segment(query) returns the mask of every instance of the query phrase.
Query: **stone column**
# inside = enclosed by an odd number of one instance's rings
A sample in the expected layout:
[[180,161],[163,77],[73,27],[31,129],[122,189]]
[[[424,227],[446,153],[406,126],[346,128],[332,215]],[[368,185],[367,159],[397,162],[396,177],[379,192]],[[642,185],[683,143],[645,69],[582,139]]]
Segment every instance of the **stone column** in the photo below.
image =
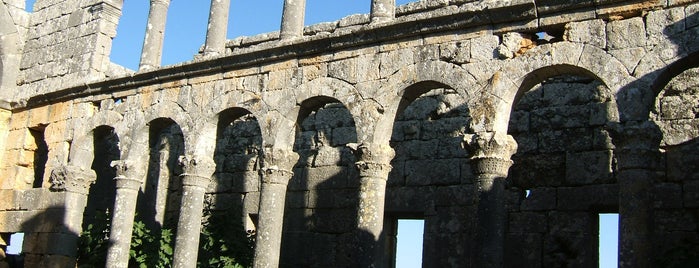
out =
[[132,235],[134,220],[139,189],[142,185],[142,181],[134,177],[135,175],[133,163],[126,161],[114,161],[110,164],[116,168],[116,195],[114,207],[114,211],[111,222],[111,226],[107,259],[105,267],[112,268],[120,268],[128,266],[130,244]]
[[150,0],[150,8],[145,37],[143,44],[141,58],[139,66],[139,70],[147,70],[159,67],[161,64],[163,46],[164,34],[166,23],[167,13],[170,2],[170,0]]
[[504,246],[507,216],[505,205],[505,184],[509,169],[512,164],[511,157],[517,150],[517,144],[512,136],[494,132],[486,132],[473,135],[465,135],[464,144],[471,154],[470,163],[475,174],[479,198],[477,212],[477,222],[476,245],[481,246],[475,253],[475,267],[504,267]]
[[372,0],[371,7],[371,11],[370,15],[372,23],[379,23],[391,21],[395,16],[395,0]]
[[653,202],[651,194],[656,169],[660,161],[661,154],[659,150],[659,145],[663,135],[654,123],[647,121],[645,122],[627,122],[623,126],[616,123],[610,124],[608,128],[615,146],[615,154],[617,158],[617,179],[619,187],[619,267],[652,267],[652,244]]
[[380,237],[383,231],[384,223],[384,211],[386,184],[391,167],[390,162],[393,158],[395,154],[393,149],[387,144],[360,144],[362,145],[351,144],[350,147],[356,155],[357,162],[355,164],[359,171],[360,181],[360,189],[358,213],[357,246],[360,267],[374,267],[381,266],[381,258],[383,249],[379,243]]
[[283,10],[281,28],[280,37],[282,40],[286,40],[304,36],[303,35],[304,22],[305,12],[305,8],[306,0],[285,0]]
[[263,168],[261,170],[261,176],[262,180],[257,232],[255,254],[254,262],[253,266],[257,268],[268,267],[278,267],[279,261],[284,215],[285,199],[288,182],[293,176],[293,167],[298,159],[298,155],[291,150],[271,149],[264,152]]
[[202,156],[190,156],[188,155],[179,157],[180,164],[183,168],[183,174],[181,174],[183,188],[182,199],[182,204],[180,210],[177,233],[175,244],[173,267],[179,267],[184,268],[196,266],[199,246],[199,241],[203,211],[205,190],[211,181],[211,178],[215,170],[215,163],[210,157]]
[[211,0],[211,5],[204,52],[204,56],[216,56],[222,54],[224,54],[227,37],[228,22],[230,6],[230,0]]

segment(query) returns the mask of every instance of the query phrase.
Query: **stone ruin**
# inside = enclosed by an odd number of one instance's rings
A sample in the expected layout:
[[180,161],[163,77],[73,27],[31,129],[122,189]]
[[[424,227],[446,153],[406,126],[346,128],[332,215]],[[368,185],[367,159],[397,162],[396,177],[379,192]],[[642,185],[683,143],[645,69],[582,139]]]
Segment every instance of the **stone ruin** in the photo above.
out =
[[151,0],[148,31],[138,72],[110,63],[109,55],[121,12],[123,0],[37,0],[32,13],[25,11],[24,0],[0,0],[0,267],[8,267],[4,252],[11,233],[24,233],[24,267],[76,267],[79,236],[100,212],[112,212],[106,267],[127,267],[135,213],[150,227],[175,229],[173,267],[195,267],[202,218],[216,210],[256,234],[253,267],[394,267],[397,220],[424,219],[423,267],[595,267],[598,262],[598,214],[619,213],[619,267],[681,267],[699,260],[699,85],[699,0],[585,0],[563,1],[525,0],[423,0],[396,7],[394,0],[367,0],[371,13],[303,27],[305,0],[285,0],[280,32],[225,40],[230,0],[212,0],[208,32],[200,53],[193,60],[171,66],[159,66],[168,0]]

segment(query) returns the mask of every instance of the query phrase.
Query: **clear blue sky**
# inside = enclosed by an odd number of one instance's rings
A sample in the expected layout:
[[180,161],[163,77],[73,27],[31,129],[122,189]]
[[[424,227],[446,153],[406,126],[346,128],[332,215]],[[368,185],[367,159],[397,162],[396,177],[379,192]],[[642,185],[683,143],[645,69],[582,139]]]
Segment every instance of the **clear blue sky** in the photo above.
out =
[[[163,55],[163,66],[191,60],[205,41],[206,28],[208,20],[209,1],[193,0],[172,0],[168,15]],[[124,0],[123,12],[114,42],[111,57],[112,61],[133,70],[138,69],[141,48],[147,19],[149,4],[149,0]],[[229,40],[239,36],[249,36],[278,30],[281,20],[283,0],[232,0],[230,14],[228,36]],[[335,21],[350,14],[369,13],[371,0],[307,0],[306,25],[329,21]],[[413,257],[421,257],[422,241],[421,243],[423,225],[419,222],[407,222],[399,228],[399,251],[407,250],[398,257],[397,268],[420,267],[421,260]],[[618,216],[600,217],[601,234],[610,234],[600,236],[600,268],[616,267],[617,229]],[[399,5],[418,0],[396,0]],[[30,10],[34,0],[28,0],[27,5]]]

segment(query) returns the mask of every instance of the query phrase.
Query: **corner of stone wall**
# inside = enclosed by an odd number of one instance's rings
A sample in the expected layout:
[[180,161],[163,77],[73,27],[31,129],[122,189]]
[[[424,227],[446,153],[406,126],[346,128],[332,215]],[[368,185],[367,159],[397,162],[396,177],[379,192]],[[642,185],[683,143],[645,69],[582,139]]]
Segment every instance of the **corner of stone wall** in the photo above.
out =
[[121,13],[122,2],[110,0],[72,1],[60,0],[45,0],[37,2],[34,6],[35,10],[30,16],[29,28],[20,67],[18,83],[21,87],[20,99],[28,99],[35,95],[48,93],[81,83],[99,80],[117,74],[124,73],[116,71],[109,59],[113,39],[116,35],[116,30]]

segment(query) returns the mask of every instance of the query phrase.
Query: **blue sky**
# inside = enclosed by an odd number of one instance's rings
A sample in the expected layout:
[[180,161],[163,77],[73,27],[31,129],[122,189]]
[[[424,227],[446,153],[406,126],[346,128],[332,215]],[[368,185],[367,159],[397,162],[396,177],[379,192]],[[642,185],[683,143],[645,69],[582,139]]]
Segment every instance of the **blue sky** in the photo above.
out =
[[[206,28],[208,20],[209,1],[193,0],[172,0],[168,14],[163,55],[163,66],[191,60],[205,41]],[[124,0],[123,12],[113,45],[111,56],[112,61],[133,70],[137,70],[147,18],[149,5],[149,0]],[[240,36],[249,36],[278,30],[281,20],[283,0],[232,0],[229,21],[228,39]],[[305,25],[310,25],[321,22],[335,21],[350,14],[369,13],[371,0],[307,0]],[[407,250],[398,257],[397,267],[420,267],[421,259],[414,259],[421,256],[422,244],[421,240],[423,225],[419,222],[408,222],[399,227],[399,251]],[[616,238],[618,217],[612,216],[600,217],[601,234],[613,234],[600,236],[600,267],[616,267],[616,253],[617,243]],[[417,0],[395,0],[398,5],[416,1]],[[34,0],[28,0],[27,5],[30,10]]]

